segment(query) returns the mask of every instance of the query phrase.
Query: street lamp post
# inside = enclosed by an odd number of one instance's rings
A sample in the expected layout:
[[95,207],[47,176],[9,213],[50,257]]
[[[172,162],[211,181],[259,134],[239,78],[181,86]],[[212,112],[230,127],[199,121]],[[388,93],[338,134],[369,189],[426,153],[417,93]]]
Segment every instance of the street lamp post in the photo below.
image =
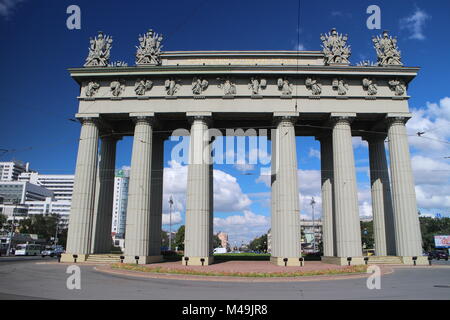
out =
[[172,236],[171,225],[171,215],[173,203],[174,203],[173,200],[172,196],[170,196],[169,203],[169,251],[171,251]]
[[313,196],[310,203],[310,204],[312,208],[312,219],[313,237],[313,252],[316,252],[316,243],[315,228],[314,211],[314,206],[316,202],[315,201]]
[[54,244],[56,250],[56,246],[58,241],[58,230],[59,218],[59,214],[56,214],[56,228],[55,235]]
[[10,256],[11,246],[13,240],[13,236],[15,227],[15,212],[17,209],[18,202],[15,198],[13,202],[15,205],[13,209],[13,213],[12,215],[13,219],[11,227],[9,240],[8,247],[7,256]]

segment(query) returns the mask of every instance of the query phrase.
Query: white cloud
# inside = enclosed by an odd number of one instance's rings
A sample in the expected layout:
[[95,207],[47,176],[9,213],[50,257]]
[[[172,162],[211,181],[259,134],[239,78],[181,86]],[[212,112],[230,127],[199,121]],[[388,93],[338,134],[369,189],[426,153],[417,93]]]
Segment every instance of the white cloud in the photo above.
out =
[[[231,212],[244,210],[250,206],[252,202],[247,195],[243,193],[236,178],[231,175],[220,170],[213,170],[214,196],[214,212]],[[164,190],[163,211],[168,213],[169,207],[169,197],[172,196],[174,201],[174,211],[185,211],[187,181],[187,166],[181,165],[175,161],[169,161],[169,168],[164,168]]]
[[10,18],[13,13],[14,8],[20,3],[24,1],[25,0],[0,0],[0,16],[1,16],[7,19]]
[[167,213],[162,215],[162,225],[167,226],[171,225],[170,224],[170,223],[173,225],[180,224],[182,221],[182,217],[180,212],[172,212],[171,214]]
[[270,218],[266,216],[256,214],[248,210],[244,210],[242,215],[232,215],[225,218],[214,218],[214,232],[218,232],[220,231],[228,233],[231,245],[238,244],[240,246],[241,242],[247,243],[256,237],[266,233],[270,227]]
[[362,148],[368,148],[368,144],[366,140],[364,140],[360,137],[352,137],[352,144],[354,149],[361,147]]
[[240,211],[247,208],[251,205],[251,201],[246,194],[243,193],[238,183],[236,178],[222,171],[218,170],[214,170],[214,212],[225,212]]
[[[415,109],[411,110],[413,114],[412,119],[407,123],[407,127],[412,154],[411,162],[415,180],[416,188],[415,186],[418,207],[421,209],[431,210],[435,212],[447,213],[450,208],[450,161],[444,158],[450,156],[450,145],[448,141],[450,140],[450,97],[445,97],[437,103],[426,102],[426,108]],[[416,133],[423,133],[420,138]]]
[[321,158],[321,154],[319,150],[312,148],[310,148],[308,155],[310,157],[319,159]]
[[[413,117],[407,122],[407,127],[410,145],[418,152],[423,152],[428,156],[435,156],[439,157],[450,156],[444,152],[449,152],[450,146],[448,142],[450,138],[450,97],[445,97],[438,102],[440,103],[433,103],[427,102],[426,108],[416,109],[412,109]],[[419,132],[425,132],[420,137],[416,134]]]
[[400,19],[400,29],[404,29],[410,32],[409,39],[419,40],[423,40],[426,38],[423,30],[425,26],[425,22],[431,18],[426,12],[418,8],[416,8],[415,12],[411,15],[407,17]]
[[415,181],[416,185],[444,185],[449,183],[450,179],[450,162],[445,162],[430,158],[420,155],[416,155],[411,158],[412,167],[414,173]]

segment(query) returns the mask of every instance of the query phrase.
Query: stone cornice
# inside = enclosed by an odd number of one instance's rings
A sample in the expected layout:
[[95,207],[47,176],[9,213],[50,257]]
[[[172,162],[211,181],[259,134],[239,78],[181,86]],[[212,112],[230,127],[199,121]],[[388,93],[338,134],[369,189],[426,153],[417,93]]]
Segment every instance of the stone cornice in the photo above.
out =
[[420,69],[417,67],[375,67],[347,66],[289,65],[187,65],[171,66],[148,66],[94,68],[73,68],[67,69],[74,79],[79,82],[85,78],[101,78],[124,77],[128,78],[133,77],[151,76],[184,75],[190,76],[194,75],[217,74],[216,73],[239,76],[243,74],[288,75],[297,77],[301,77],[314,75],[319,76],[348,76],[404,77],[410,80],[416,76]]

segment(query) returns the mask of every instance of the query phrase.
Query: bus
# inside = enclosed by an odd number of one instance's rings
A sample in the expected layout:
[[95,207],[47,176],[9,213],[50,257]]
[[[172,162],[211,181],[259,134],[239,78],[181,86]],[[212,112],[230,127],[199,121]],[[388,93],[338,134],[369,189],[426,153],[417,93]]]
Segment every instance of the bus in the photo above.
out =
[[42,254],[41,253],[41,245],[37,244],[18,244],[16,247],[15,254],[16,256],[20,255],[25,256],[34,255],[34,256]]

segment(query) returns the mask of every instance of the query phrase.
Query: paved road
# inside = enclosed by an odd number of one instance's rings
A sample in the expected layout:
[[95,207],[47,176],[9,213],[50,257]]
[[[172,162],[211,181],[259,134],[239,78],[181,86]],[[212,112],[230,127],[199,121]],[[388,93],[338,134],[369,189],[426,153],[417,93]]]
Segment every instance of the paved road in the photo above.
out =
[[19,261],[10,261],[0,260],[0,299],[107,299],[206,299],[230,300],[267,299],[374,299],[450,299],[450,268],[442,268],[430,269],[423,268],[409,269],[397,269],[395,273],[383,276],[381,282],[381,290],[369,290],[366,286],[366,279],[356,279],[310,282],[263,283],[241,283],[171,280],[134,278],[100,273],[94,270],[92,266],[81,266],[81,290],[69,290],[66,286],[67,279],[70,275],[66,273],[67,265],[49,264],[37,264],[35,260],[25,260]]

